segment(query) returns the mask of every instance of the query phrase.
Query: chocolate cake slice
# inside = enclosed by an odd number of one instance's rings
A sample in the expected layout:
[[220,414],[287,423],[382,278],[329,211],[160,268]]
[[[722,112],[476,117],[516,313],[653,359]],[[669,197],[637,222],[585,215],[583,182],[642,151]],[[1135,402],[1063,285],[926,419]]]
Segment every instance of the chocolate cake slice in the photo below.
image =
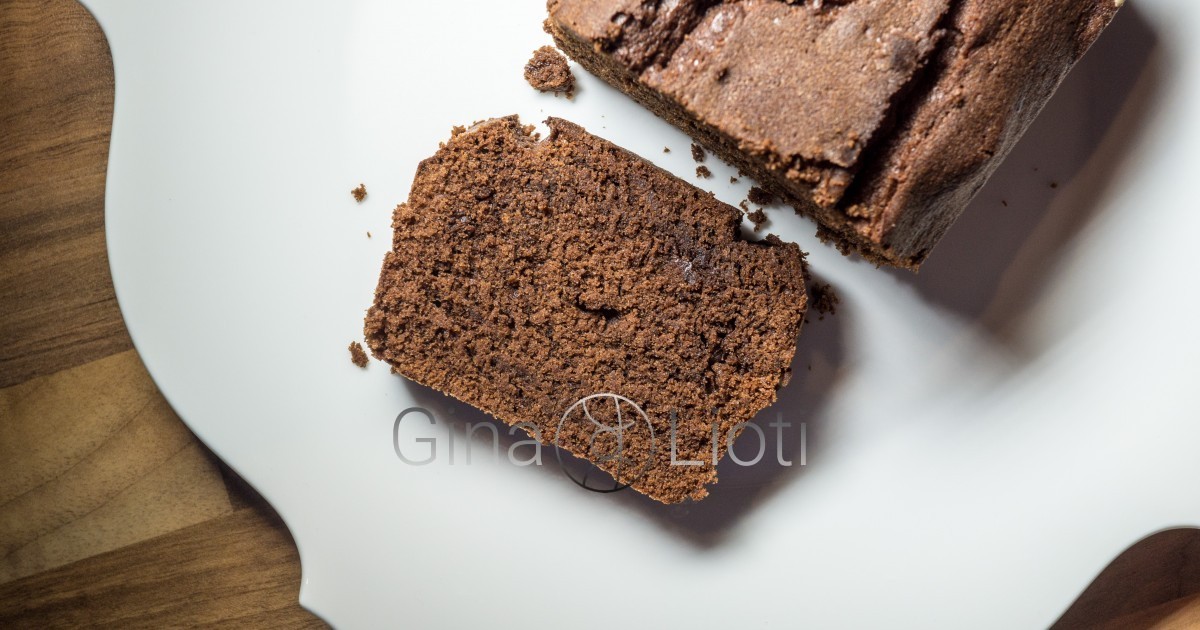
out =
[[[740,212],[638,157],[564,120],[549,118],[550,136],[542,139],[512,116],[455,129],[452,138],[419,166],[408,200],[395,209],[393,247],[383,264],[375,300],[365,319],[365,337],[374,356],[392,365],[395,372],[454,397],[512,425],[520,424],[543,443],[558,445],[610,473],[617,481],[664,503],[703,498],[716,478],[713,461],[725,455],[729,433],[775,400],[777,389],[786,383],[807,304],[804,257],[798,248],[772,237],[761,243],[740,238]],[[624,409],[623,451],[634,466],[597,447],[597,435],[611,443],[615,435],[563,421],[576,402],[597,394],[617,394],[644,411],[649,427],[634,427],[635,413]],[[597,404],[588,417],[603,415]]]
[[1123,0],[549,0],[546,27],[561,48],[585,67],[684,130],[819,223],[821,234],[877,263],[917,269],[1020,137],[1069,71],[1113,17]]

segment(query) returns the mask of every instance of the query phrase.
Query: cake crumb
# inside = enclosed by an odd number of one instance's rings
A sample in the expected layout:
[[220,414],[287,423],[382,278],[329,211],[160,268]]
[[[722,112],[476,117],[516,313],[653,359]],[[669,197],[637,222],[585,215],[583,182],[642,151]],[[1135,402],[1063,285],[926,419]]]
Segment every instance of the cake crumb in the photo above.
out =
[[712,172],[705,165],[701,165],[696,168],[696,176],[707,179],[712,177]]
[[739,179],[736,177],[732,177],[731,175],[730,179],[730,183],[732,184],[736,184],[739,183]]
[[355,341],[348,345],[352,363],[361,368],[366,368],[368,365],[368,357],[362,345],[359,342]]
[[1006,200],[1002,200],[1001,202],[1004,207],[1008,207],[1009,205],[1007,201]]
[[556,48],[549,46],[544,46],[536,50],[524,69],[524,77],[531,86],[543,93],[565,94],[569,99],[574,96],[575,80],[565,57]]
[[1059,185],[1057,182],[1051,182],[1050,184],[1050,188],[1055,189],[1057,189]]
[[819,315],[818,321],[824,320],[825,315],[835,315],[841,300],[830,284],[814,281],[809,291],[810,297],[810,305]]
[[663,149],[663,153],[666,154],[667,154],[671,153],[671,149],[668,147],[664,147]]
[[704,162],[706,158],[706,154],[703,148],[697,143],[692,143],[691,148],[691,154],[694,161],[699,163]]
[[749,190],[748,197],[750,202],[763,206],[771,205],[776,203],[776,196],[761,187],[755,186]]
[[744,212],[748,214],[751,212],[747,201],[742,200],[744,201],[739,202],[739,206]]
[[367,231],[366,234],[368,239],[372,238],[372,233],[369,231]]
[[766,224],[768,220],[766,213],[762,208],[758,208],[758,209],[747,214],[747,218],[754,224],[754,231],[757,232],[761,230],[762,226]]
[[352,190],[351,193],[356,202],[361,203],[366,199],[368,193],[365,184],[360,183],[357,187]]

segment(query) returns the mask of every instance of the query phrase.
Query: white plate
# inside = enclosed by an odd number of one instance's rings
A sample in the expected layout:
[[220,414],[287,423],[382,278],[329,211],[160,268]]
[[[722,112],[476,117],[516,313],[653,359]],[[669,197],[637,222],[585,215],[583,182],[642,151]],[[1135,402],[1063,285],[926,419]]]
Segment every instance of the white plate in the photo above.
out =
[[[813,239],[814,226],[778,208],[770,229],[810,250],[814,268],[841,290],[842,312],[809,327],[801,341],[797,377],[764,421],[780,415],[794,424],[784,444],[795,460],[806,422],[806,466],[723,467],[712,499],[692,507],[661,508],[630,494],[596,495],[571,485],[553,465],[518,467],[477,454],[473,465],[448,464],[445,441],[478,415],[372,365],[366,373],[350,365],[345,346],[358,337],[388,239],[390,210],[405,197],[415,168],[457,124],[517,112],[528,122],[561,115],[696,182],[685,137],[584,72],[575,102],[535,94],[522,82],[522,65],[545,42],[542,0],[410,2],[156,1],[88,0],[114,48],[117,88],[105,219],[119,301],[138,349],[162,390],[190,427],[276,505],[297,539],[303,563],[302,604],[343,627],[748,627],[1039,627],[1051,623],[1111,558],[1134,541],[1161,528],[1200,524],[1197,367],[1200,352],[1193,238],[1200,230],[1197,206],[1200,6],[1189,0],[1145,0],[1125,9],[918,278],[848,260]],[[440,424],[404,423],[401,440],[437,437],[442,459],[424,468],[404,464],[393,451],[396,414],[417,403],[432,410]],[[715,179],[698,182],[735,204],[749,184],[729,185],[729,169],[717,166]],[[357,206],[348,191],[363,180],[371,194]]]

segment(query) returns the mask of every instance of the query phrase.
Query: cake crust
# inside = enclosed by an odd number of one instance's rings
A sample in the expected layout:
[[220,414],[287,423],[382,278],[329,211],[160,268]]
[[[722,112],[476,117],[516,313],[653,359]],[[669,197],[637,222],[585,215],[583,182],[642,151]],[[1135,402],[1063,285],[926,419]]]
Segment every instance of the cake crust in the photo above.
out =
[[683,129],[819,223],[823,236],[877,263],[917,269],[1022,134],[1068,72],[1113,17],[1121,3],[1113,0],[850,0],[790,3],[779,0],[680,0],[676,2],[643,2],[639,0],[549,0],[546,27],[565,51],[585,67]]

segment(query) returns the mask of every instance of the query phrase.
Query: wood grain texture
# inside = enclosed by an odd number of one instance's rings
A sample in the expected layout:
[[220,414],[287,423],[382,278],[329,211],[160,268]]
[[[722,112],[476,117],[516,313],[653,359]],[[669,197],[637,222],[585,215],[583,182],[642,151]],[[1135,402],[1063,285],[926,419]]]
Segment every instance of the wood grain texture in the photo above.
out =
[[[1103,624],[1119,624],[1118,620],[1147,619],[1147,611],[1156,610],[1174,619],[1179,615],[1200,614],[1200,600],[1195,598],[1200,592],[1200,531],[1193,529],[1178,529],[1158,533],[1143,540],[1115,559],[1085,591],[1054,626],[1056,630],[1083,630]],[[1164,618],[1160,627],[1192,627],[1170,625],[1177,622]],[[1107,627],[1150,627],[1113,625]]]
[[102,360],[0,390],[0,456],[7,474],[0,476],[0,583],[56,567],[233,512],[222,474],[201,445],[173,412],[132,350]]
[[1086,626],[1095,630],[1192,630],[1200,627],[1200,595],[1193,595],[1165,603],[1145,610],[1136,611],[1095,626]]
[[0,0],[0,388],[132,348],[116,304],[110,279],[103,234],[103,198],[113,99],[111,56],[105,38],[88,12],[74,0]]
[[299,606],[295,597],[300,580],[299,561],[286,528],[277,519],[254,510],[241,510],[234,514],[0,587],[0,628],[55,628],[108,626],[126,628],[191,627],[218,623],[228,627],[320,628],[325,624]]
[[[103,196],[113,97],[113,73],[106,40],[91,16],[74,0],[0,0],[0,389],[0,582],[12,580],[0,587],[0,627],[49,627],[75,625],[180,626],[203,620],[241,627],[323,625],[298,606],[299,567],[293,543],[269,506],[195,440],[162,399],[133,351],[113,295],[103,234]],[[180,529],[204,521],[206,529]],[[116,556],[96,556],[120,547]]]

